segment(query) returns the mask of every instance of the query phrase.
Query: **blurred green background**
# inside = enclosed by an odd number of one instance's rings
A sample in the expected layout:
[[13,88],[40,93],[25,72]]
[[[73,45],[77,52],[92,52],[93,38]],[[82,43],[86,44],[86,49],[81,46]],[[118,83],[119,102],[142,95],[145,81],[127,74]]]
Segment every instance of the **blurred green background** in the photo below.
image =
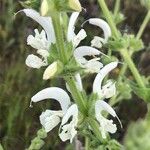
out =
[[[37,130],[41,128],[38,117],[43,110],[50,107],[50,103],[47,101],[34,106],[33,108],[29,108],[30,98],[38,91],[50,85],[56,85],[63,86],[63,82],[54,81],[50,82],[46,82],[42,80],[42,74],[43,70],[29,69],[25,64],[25,60],[28,54],[32,52],[30,47],[26,45],[26,39],[28,35],[33,33],[33,28],[38,28],[38,24],[21,14],[19,14],[14,18],[14,13],[18,11],[22,8],[18,0],[1,0],[0,3],[0,141],[4,147],[5,150],[21,150],[27,148],[29,145],[31,140],[35,137]],[[147,111],[147,108],[145,103],[134,95],[133,94],[132,99],[123,101],[117,105],[116,109],[119,116],[123,124],[123,129],[119,129],[119,131],[113,137],[122,143],[127,132],[127,128],[131,122],[138,120],[140,118],[144,118]],[[133,33],[137,33],[146,13],[146,9],[140,5],[139,0],[122,0],[121,5],[121,11],[126,17],[123,23],[118,27],[122,32]],[[142,38],[146,46],[145,51],[139,52],[133,57],[141,73],[147,76],[150,75],[150,64],[149,66],[150,58],[149,46],[150,32],[150,23],[146,29]],[[101,17],[101,12],[99,6],[95,0],[81,0],[82,6],[86,8],[87,12],[82,12],[80,16],[80,21],[85,20],[91,17]],[[57,135],[58,130],[54,129],[48,136],[46,143],[43,149],[44,150],[66,149],[65,144],[60,141]],[[134,141],[131,141],[136,138],[131,136],[135,134],[140,127],[145,127],[142,131],[149,134],[150,130],[146,125],[142,125],[133,129],[137,131],[132,131],[132,127],[130,127],[129,132],[132,135],[128,135],[130,140],[132,144],[128,144],[128,139],[125,145],[132,145],[128,147],[127,146],[127,150],[140,150],[139,147],[133,149],[134,145]],[[113,8],[115,1],[111,0],[107,0],[110,9]],[[150,135],[143,135],[142,133],[141,139],[144,139],[145,136],[150,139]],[[51,107],[58,107],[51,102]]]

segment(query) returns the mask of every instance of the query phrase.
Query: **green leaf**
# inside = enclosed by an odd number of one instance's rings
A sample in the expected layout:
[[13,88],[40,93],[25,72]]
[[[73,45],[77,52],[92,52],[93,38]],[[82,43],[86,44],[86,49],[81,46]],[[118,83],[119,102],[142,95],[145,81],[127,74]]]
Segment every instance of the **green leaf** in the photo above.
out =
[[120,23],[125,20],[125,18],[124,14],[120,13],[117,13],[115,16],[111,11],[111,14],[116,24],[116,25]]
[[51,44],[50,51],[50,53],[48,59],[49,64],[57,60],[59,60],[59,52],[58,54],[56,44]]
[[111,49],[116,51],[122,49],[129,49],[134,51],[138,51],[143,49],[144,47],[144,45],[141,39],[137,39],[134,35],[124,34],[123,36],[116,39],[117,38],[110,38],[109,41],[108,47]]
[[129,44],[130,48],[134,51],[138,51],[143,49],[144,47],[143,41],[141,39],[137,39],[134,35],[130,35],[129,38]]

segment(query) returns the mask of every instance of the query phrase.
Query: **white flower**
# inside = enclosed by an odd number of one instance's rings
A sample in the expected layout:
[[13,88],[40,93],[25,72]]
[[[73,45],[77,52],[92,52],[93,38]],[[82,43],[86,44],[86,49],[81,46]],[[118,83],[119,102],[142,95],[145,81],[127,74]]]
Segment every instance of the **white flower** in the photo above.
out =
[[106,133],[108,132],[112,134],[116,132],[117,130],[116,124],[113,123],[113,120],[110,120],[102,116],[104,115],[100,114],[103,112],[101,111],[105,111],[107,112],[114,117],[116,117],[118,120],[122,128],[122,125],[117,115],[116,114],[116,113],[111,106],[106,103],[105,101],[99,100],[97,102],[96,100],[95,107],[95,115],[97,120],[100,124],[100,128],[99,128],[101,132],[103,138],[106,138]]
[[93,92],[98,94],[99,98],[109,98],[116,94],[116,92],[115,83],[114,83],[110,80],[108,80],[106,84],[103,86],[102,87],[102,82],[106,75],[115,68],[117,67],[118,63],[119,62],[112,62],[108,64],[102,68],[98,74],[97,74],[93,83]]
[[101,48],[102,47],[102,43],[104,43],[104,39],[100,37],[96,36],[93,37],[95,38],[91,41],[91,45],[92,47]]
[[[55,111],[57,110],[47,110],[40,115],[40,122],[44,128],[46,132],[49,132],[61,122],[59,137],[60,137],[62,141],[70,140],[71,143],[73,139],[77,133],[76,129],[78,121],[78,109],[76,104],[71,105],[70,98],[68,94],[62,89],[57,87],[49,87],[51,88],[47,88],[39,92],[31,98],[31,102],[37,102],[41,101],[45,99],[53,99],[58,101],[59,102],[62,109],[62,110]],[[68,122],[71,117],[72,117],[72,119],[70,123]],[[66,124],[67,123],[69,124]]]
[[96,49],[88,46],[83,46],[76,48],[74,52],[74,56],[76,60],[79,64],[81,67],[85,69],[85,72],[94,73],[98,73],[103,66],[103,64],[97,60],[99,60],[99,58],[94,58],[90,60],[88,60],[85,58],[83,57],[88,56],[94,56],[102,54],[99,50]]
[[42,67],[43,66],[47,66],[47,62],[44,60],[43,60],[35,55],[31,54],[32,55],[28,55],[27,59],[26,57],[26,62],[25,62],[28,67],[37,68],[38,69]]
[[39,32],[36,28],[34,31],[35,32],[35,36],[31,35],[30,34],[27,38],[27,45],[29,45],[38,50],[40,49],[45,50],[47,50],[48,52],[50,45],[50,44],[47,39],[46,36],[46,34],[44,30],[40,31],[42,32],[40,34]]
[[72,14],[69,21],[68,30],[67,35],[67,39],[70,43],[72,41],[74,47],[77,47],[82,40],[87,36],[85,30],[83,29],[82,28],[76,36],[75,31],[75,24],[77,19],[79,15],[79,12],[76,12],[72,13]]
[[31,18],[37,22],[42,26],[46,33],[47,37],[49,43],[54,43],[56,42],[54,29],[53,26],[51,17],[46,17],[40,16],[40,14],[36,11],[32,9],[25,9],[18,11],[20,12],[24,12],[26,15],[27,16]]
[[108,40],[108,39],[111,35],[111,30],[108,24],[108,23],[101,19],[97,18],[92,18],[88,20],[89,23],[93,25],[97,26],[103,30],[104,34],[104,38],[98,37],[97,36],[95,37],[94,38],[91,42],[91,46],[98,48],[101,48],[103,44],[106,44]]
[[39,92],[31,98],[31,102],[37,102],[41,101],[45,99],[53,99],[58,101],[59,102],[62,109],[63,110],[55,111],[51,110],[47,110],[41,114],[40,119],[41,124],[42,124],[45,129],[46,132],[49,132],[50,131],[56,126],[60,123],[61,119],[67,111],[68,107],[69,109],[70,104],[71,104],[69,95],[62,89],[57,87],[49,87],[51,88],[47,88]]
[[55,127],[61,122],[61,118],[63,117],[63,112],[61,111],[45,110],[47,111],[43,112],[42,113],[40,116],[40,122],[44,128],[46,132],[49,132],[50,131]]
[[49,57],[49,50],[51,43],[55,43],[56,42],[54,30],[51,17],[46,17],[40,16],[40,14],[34,10],[32,9],[24,9],[18,12],[24,12],[26,15],[27,16],[31,18],[37,22],[42,26],[44,30],[42,30],[40,34],[37,29],[33,30],[35,31],[35,36],[31,35],[30,34],[27,38],[27,44],[31,46],[36,49],[37,49],[37,53],[43,57],[41,58],[40,58],[34,55],[34,58],[33,55],[31,55],[28,56],[26,61],[26,65],[33,68],[37,68],[39,69],[40,67],[48,65],[47,60],[48,55]]
[[[78,108],[76,104],[74,104],[71,106],[70,107],[67,112],[64,116],[62,120],[61,126],[60,129],[59,137],[60,137],[62,141],[65,141],[70,139],[70,143],[72,143],[73,139],[77,133],[77,132],[75,128],[77,127],[78,119]],[[69,122],[68,122],[71,117],[72,117],[72,120]]]

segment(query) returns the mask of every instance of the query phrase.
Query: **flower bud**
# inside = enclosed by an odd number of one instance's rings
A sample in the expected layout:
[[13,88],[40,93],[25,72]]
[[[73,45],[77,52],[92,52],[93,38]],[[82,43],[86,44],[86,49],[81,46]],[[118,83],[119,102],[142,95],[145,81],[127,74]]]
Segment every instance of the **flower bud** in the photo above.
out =
[[50,12],[51,14],[51,10],[52,12],[55,8],[53,0],[43,0],[41,4],[41,15],[43,16],[47,16]]
[[38,137],[41,139],[43,139],[47,137],[47,131],[46,133],[45,129],[41,128],[43,129],[40,129],[37,133]]
[[46,16],[54,14],[56,12],[65,12],[72,11],[76,11],[80,12],[82,9],[81,5],[79,1],[80,0],[43,0],[41,6],[41,12],[42,16]]
[[43,76],[43,80],[47,80],[54,77],[55,76],[61,72],[63,67],[62,63],[60,61],[56,61],[54,62],[48,66],[44,72]]
[[69,0],[69,5],[71,9],[79,12],[82,10],[81,4],[80,4],[79,0]]

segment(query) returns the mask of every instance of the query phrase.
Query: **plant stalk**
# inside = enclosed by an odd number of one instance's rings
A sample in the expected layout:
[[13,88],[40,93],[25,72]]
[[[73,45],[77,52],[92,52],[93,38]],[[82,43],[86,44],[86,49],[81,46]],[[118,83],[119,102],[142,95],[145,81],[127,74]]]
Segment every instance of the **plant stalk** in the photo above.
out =
[[63,63],[66,64],[67,62],[67,57],[65,49],[65,47],[64,42],[65,44],[64,39],[64,37],[62,28],[60,20],[61,15],[60,17],[61,14],[58,12],[56,12],[52,15],[50,16],[52,16],[52,20],[54,28],[56,38],[56,42],[58,53],[60,54],[60,58]]
[[116,0],[114,10],[114,15],[116,18],[117,14],[118,12],[119,14],[120,6],[120,0]]
[[[131,56],[128,52],[127,49],[123,49],[123,51],[121,48],[120,52],[122,56],[127,64],[135,79],[140,87],[145,88],[145,86],[139,73],[136,67],[131,58]],[[98,0],[99,3],[104,15],[106,18],[106,19],[108,22],[111,28],[113,34],[117,39],[120,35],[120,33],[119,33],[115,24],[112,17],[110,12],[104,0]]]
[[82,95],[78,89],[77,89],[75,81],[73,77],[65,77],[65,79],[70,89],[72,96],[74,100],[77,104],[80,110],[83,114],[87,114],[86,110],[87,111],[86,101],[85,103],[85,101],[82,96]]
[[148,23],[150,19],[150,10],[149,10],[140,28],[137,34],[136,38],[139,39],[140,39]]

